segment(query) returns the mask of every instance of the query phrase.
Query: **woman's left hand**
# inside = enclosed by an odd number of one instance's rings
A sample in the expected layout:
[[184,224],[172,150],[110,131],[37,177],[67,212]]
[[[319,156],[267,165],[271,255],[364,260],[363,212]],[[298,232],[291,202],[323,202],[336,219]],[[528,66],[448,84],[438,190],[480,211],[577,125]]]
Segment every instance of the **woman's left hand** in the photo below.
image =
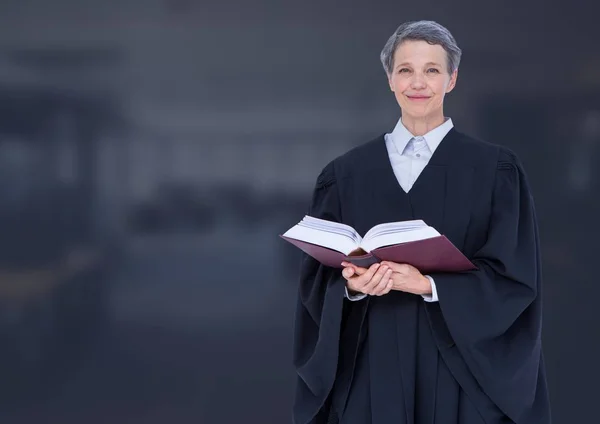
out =
[[426,277],[416,268],[408,264],[400,264],[388,261],[383,261],[380,265],[386,265],[393,271],[391,278],[393,281],[392,289],[418,295],[430,295],[432,291],[430,280]]

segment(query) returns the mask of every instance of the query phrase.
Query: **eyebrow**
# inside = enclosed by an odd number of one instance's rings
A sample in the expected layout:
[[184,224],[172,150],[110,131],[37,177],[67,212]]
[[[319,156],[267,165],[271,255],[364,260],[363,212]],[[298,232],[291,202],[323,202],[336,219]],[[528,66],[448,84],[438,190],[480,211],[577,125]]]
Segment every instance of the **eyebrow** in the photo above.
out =
[[[424,65],[426,66],[443,66],[435,62],[429,62]],[[407,62],[404,62],[399,64],[395,67],[397,68],[401,66],[412,66],[411,64]]]

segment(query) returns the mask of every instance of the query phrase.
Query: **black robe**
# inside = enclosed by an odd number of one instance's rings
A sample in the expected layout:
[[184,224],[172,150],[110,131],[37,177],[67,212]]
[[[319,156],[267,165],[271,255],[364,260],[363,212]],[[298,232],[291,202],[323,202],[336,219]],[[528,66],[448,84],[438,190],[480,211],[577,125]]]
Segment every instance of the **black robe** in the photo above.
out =
[[508,149],[473,139],[452,129],[443,140],[410,191],[406,194],[398,183],[390,163],[383,135],[350,151],[327,164],[317,179],[309,214],[313,216],[352,225],[361,235],[378,223],[421,218],[446,236],[479,267],[476,271],[431,274],[437,287],[439,302],[427,303],[421,296],[395,291],[353,302],[344,297],[345,282],[340,270],[323,266],[307,255],[303,255],[295,322],[294,363],[298,376],[293,414],[295,424],[339,422],[345,424],[492,424],[500,423],[550,424],[550,413],[541,340],[541,281],[538,233],[534,206],[525,174],[517,157]]

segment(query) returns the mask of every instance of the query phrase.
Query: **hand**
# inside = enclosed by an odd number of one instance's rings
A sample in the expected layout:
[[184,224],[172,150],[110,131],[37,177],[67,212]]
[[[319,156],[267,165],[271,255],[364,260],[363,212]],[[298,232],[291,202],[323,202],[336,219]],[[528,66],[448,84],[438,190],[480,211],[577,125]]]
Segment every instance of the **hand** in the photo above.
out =
[[393,270],[391,278],[393,282],[392,289],[418,295],[430,295],[432,292],[431,281],[426,277],[417,269],[411,265],[407,264],[400,264],[388,261],[381,262],[381,266],[386,266]]
[[342,270],[342,275],[347,281],[347,285],[348,289],[354,292],[358,292],[374,296],[379,296],[387,294],[392,288],[393,281],[390,278],[392,274],[392,270],[387,266],[383,266],[380,264],[374,264],[368,269],[356,266],[350,263],[342,262],[342,266],[346,267]]

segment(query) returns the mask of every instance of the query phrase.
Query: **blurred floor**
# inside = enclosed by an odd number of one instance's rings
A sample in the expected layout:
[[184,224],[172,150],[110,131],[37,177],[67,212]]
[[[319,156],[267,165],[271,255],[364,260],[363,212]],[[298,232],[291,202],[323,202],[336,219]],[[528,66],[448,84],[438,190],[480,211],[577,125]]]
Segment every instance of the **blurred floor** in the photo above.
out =
[[53,382],[44,396],[22,402],[0,416],[2,423],[219,423],[289,423],[293,386],[290,351],[294,285],[281,279],[276,268],[265,270],[260,265],[274,263],[281,240],[264,229],[255,233],[216,232],[210,236],[175,235],[140,238],[130,241],[128,257],[115,277],[111,301],[110,321],[81,359],[70,364],[74,369],[63,383]]

